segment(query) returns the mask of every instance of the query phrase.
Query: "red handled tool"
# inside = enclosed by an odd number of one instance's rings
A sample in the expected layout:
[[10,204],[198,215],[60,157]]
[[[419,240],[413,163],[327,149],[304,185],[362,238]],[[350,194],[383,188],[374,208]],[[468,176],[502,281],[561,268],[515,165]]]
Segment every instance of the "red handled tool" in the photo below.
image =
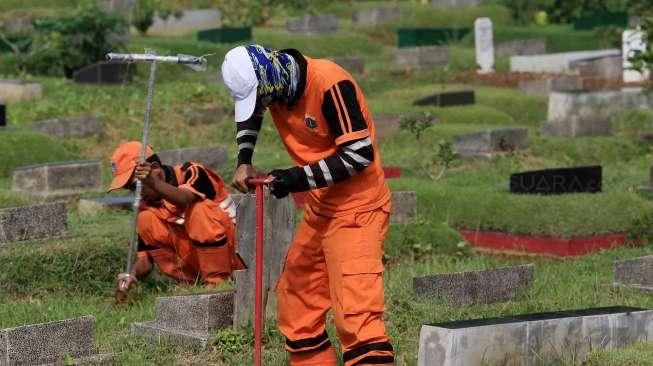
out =
[[256,245],[255,284],[255,310],[254,319],[255,347],[254,356],[255,366],[262,366],[262,341],[263,299],[263,237],[264,233],[263,229],[264,221],[264,197],[263,186],[267,184],[266,177],[259,177],[257,178],[251,178],[247,179],[247,184],[256,188]]

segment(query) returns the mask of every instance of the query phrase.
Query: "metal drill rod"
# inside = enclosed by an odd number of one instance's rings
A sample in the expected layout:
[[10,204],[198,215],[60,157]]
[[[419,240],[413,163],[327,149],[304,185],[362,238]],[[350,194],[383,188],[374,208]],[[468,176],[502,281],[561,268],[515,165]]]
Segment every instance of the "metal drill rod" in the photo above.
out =
[[178,64],[187,64],[200,65],[206,63],[206,58],[203,56],[197,56],[181,54],[177,54],[176,56],[163,56],[147,53],[129,53],[125,54],[121,53],[108,53],[105,58],[110,62],[124,63],[143,62],[171,63]]

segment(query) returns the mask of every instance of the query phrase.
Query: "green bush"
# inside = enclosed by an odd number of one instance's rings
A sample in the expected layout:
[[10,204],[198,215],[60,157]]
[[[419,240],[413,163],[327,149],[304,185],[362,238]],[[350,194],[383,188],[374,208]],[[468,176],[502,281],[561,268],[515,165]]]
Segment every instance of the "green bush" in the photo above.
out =
[[84,66],[103,60],[107,52],[121,50],[124,46],[127,29],[126,23],[116,13],[107,13],[94,4],[86,4],[79,7],[69,15],[57,18],[36,20],[35,24],[36,30],[29,51],[18,55],[19,67],[24,70],[36,74],[71,77],[73,72]]
[[131,24],[142,34],[146,34],[148,29],[150,28],[154,21],[154,16],[157,9],[157,5],[156,0],[137,0],[131,11]]

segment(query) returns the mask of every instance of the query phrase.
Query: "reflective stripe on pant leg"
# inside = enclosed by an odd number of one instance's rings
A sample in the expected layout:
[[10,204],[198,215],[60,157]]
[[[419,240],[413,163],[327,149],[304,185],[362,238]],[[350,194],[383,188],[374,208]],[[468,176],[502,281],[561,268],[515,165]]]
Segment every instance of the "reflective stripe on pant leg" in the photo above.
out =
[[380,364],[382,365],[394,363],[394,351],[392,345],[388,342],[377,342],[375,343],[370,343],[359,346],[343,353],[343,360],[346,365],[369,365]]

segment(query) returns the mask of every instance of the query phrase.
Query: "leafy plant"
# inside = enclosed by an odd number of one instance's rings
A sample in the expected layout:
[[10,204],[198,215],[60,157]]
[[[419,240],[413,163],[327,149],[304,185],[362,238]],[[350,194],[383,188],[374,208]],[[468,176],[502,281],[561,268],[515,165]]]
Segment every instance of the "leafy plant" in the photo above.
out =
[[156,0],[137,0],[131,11],[130,18],[130,23],[142,34],[146,34],[148,29],[150,28],[154,21],[154,16],[157,10],[157,6],[158,4]]
[[431,111],[427,111],[420,114],[403,116],[400,121],[400,129],[406,130],[415,136],[416,141],[419,142],[422,135],[424,131],[433,125],[433,115]]
[[630,0],[630,7],[632,12],[641,16],[642,20],[641,29],[643,33],[643,37],[642,41],[646,43],[646,49],[644,52],[636,51],[630,59],[633,69],[641,72],[645,69],[651,69],[653,66],[653,46],[651,43],[653,40],[653,0]]
[[213,344],[222,354],[229,355],[237,354],[243,352],[253,344],[253,333],[243,333],[233,329],[234,328],[227,328],[218,332],[213,339]]
[[543,10],[550,6],[553,0],[502,0],[503,5],[510,9],[512,17],[517,23],[526,24],[531,22],[534,18],[535,13],[539,11]]

